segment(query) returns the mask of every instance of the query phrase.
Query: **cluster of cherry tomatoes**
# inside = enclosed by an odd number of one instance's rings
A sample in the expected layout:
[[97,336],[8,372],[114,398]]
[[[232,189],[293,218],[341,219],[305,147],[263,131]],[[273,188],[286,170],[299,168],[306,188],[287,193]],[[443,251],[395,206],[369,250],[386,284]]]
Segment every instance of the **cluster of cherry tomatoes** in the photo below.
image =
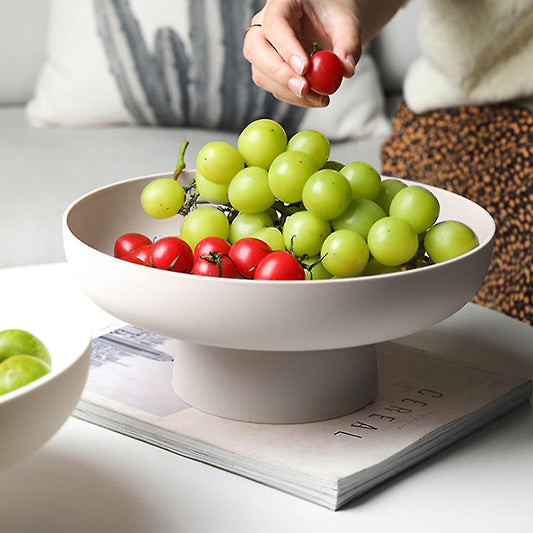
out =
[[120,236],[114,243],[114,257],[137,264],[169,271],[214,277],[268,280],[305,280],[305,269],[294,255],[286,251],[273,251],[269,245],[260,239],[250,237],[239,239],[233,245],[218,237],[209,237],[202,239],[192,250],[187,242],[177,236],[168,236],[155,241],[140,233],[128,233]]

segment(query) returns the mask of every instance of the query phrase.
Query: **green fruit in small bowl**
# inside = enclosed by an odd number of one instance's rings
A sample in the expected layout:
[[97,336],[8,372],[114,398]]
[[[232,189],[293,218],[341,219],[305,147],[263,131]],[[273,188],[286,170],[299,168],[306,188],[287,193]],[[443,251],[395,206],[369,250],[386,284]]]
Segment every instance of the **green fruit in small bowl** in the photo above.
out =
[[[40,349],[15,354],[11,349],[3,355],[0,366],[0,473],[37,450],[54,435],[68,419],[79,400],[88,374],[91,352],[91,336],[85,321],[67,305],[51,304],[51,298],[56,292],[50,288],[50,296],[33,299],[31,305],[15,290],[4,290],[16,277],[7,276],[3,280],[2,293],[3,299],[0,308],[0,334],[2,350],[6,349],[6,339],[13,348],[13,339],[23,337],[30,340],[29,332],[43,343],[37,343]],[[34,294],[42,281],[29,276],[23,280],[29,294]],[[13,327],[27,334],[7,334],[1,330],[10,331]],[[51,356],[52,362],[49,366],[47,359]],[[41,346],[46,345],[46,352]]]
[[51,368],[48,363],[34,356],[25,354],[19,354],[9,357],[0,363],[0,396],[26,385],[47,374]]
[[51,363],[51,356],[46,346],[41,340],[31,333],[27,331],[19,329],[7,329],[0,332],[0,363],[10,357],[19,354],[30,355],[39,359],[50,365]]

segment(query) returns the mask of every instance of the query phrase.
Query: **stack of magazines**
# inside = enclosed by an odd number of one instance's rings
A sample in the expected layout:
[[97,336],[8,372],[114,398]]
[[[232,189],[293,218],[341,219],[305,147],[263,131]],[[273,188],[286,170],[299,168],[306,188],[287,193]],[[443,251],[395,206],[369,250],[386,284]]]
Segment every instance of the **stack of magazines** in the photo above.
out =
[[74,413],[77,417],[198,461],[212,465],[335,510],[381,483],[448,446],[529,400],[531,395],[531,380],[503,375],[450,362],[428,353],[391,342],[378,345],[379,392],[374,402],[352,414],[323,422],[273,425],[234,421],[206,414],[188,406],[177,397],[172,388],[173,359],[168,339],[132,326],[123,326],[94,339],[91,368],[85,391]]

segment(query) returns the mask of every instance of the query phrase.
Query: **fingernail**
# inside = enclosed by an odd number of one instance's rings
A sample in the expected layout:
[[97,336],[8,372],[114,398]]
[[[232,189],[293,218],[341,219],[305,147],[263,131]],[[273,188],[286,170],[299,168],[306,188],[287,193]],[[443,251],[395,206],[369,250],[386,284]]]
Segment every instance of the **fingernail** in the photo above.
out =
[[304,64],[302,60],[299,56],[295,55],[290,57],[290,64],[292,68],[296,73],[300,75],[303,74]]
[[301,97],[303,92],[304,84],[303,80],[296,78],[291,78],[288,82],[288,86],[289,88],[296,96]]
[[346,61],[351,65],[352,69],[352,76],[355,72],[356,64],[355,59],[353,55],[347,55],[346,57]]
[[347,62],[351,64],[354,69],[355,69],[355,65],[356,65],[354,56],[350,54],[346,56],[346,58]]
[[307,103],[313,107],[318,108],[326,107],[329,103],[329,97],[325,95],[320,95],[315,93],[309,92],[306,98]]

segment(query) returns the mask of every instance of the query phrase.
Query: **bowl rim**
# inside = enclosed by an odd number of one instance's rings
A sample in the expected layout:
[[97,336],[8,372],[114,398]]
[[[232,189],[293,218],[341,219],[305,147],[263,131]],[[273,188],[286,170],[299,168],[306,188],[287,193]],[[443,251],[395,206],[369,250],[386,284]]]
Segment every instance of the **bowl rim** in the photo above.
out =
[[[494,219],[484,207],[469,199],[454,192],[424,183],[402,178],[380,174],[382,180],[393,179],[403,182],[408,185],[417,185],[425,188],[433,192],[443,193],[457,197],[471,204],[482,213],[488,225],[488,236],[479,242],[478,246],[468,252],[451,259],[419,268],[395,272],[365,276],[312,280],[313,286],[336,283],[361,283],[370,280],[392,279],[398,277],[404,277],[416,275],[422,271],[432,271],[444,268],[483,252],[488,247],[492,248],[496,231],[496,227]],[[62,221],[63,230],[68,232],[80,245],[110,260],[119,261],[122,266],[128,268],[147,268],[142,265],[138,265],[121,260],[107,253],[101,251],[87,244],[76,236],[71,229],[69,223],[69,218],[74,208],[90,197],[131,182],[168,177],[172,177],[172,172],[164,172],[155,174],[149,174],[125,179],[99,187],[82,195],[70,203],[63,212]],[[223,278],[204,276],[193,276],[193,278],[201,278],[202,282],[217,283],[260,284],[304,285],[310,280],[260,280],[241,278]],[[178,279],[191,279],[191,273],[168,272],[164,270],[152,269],[155,275],[168,275]],[[185,169],[182,175],[186,179],[195,174],[196,169]]]

